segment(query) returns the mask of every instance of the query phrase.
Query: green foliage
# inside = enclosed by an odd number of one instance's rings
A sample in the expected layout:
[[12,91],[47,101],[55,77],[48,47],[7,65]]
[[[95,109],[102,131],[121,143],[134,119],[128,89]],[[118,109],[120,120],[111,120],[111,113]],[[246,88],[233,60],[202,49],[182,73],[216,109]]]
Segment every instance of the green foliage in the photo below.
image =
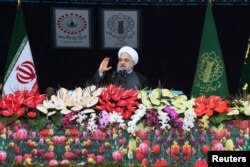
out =
[[37,117],[35,118],[28,118],[27,116],[27,122],[30,126],[31,125],[32,128],[36,130],[40,130],[44,128],[48,123],[48,121],[45,114],[36,109],[35,108],[37,115]]
[[1,122],[5,124],[9,124],[15,121],[15,119],[16,121],[18,117],[15,115],[13,115],[9,117],[7,117],[0,115],[0,122]]

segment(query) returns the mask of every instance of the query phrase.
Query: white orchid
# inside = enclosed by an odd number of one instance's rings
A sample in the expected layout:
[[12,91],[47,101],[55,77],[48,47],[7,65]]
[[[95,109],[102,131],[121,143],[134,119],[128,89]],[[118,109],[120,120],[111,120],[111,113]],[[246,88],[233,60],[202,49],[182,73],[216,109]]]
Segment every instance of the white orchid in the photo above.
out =
[[90,116],[89,121],[88,119],[87,130],[93,133],[94,132],[98,129],[97,122],[96,124],[97,119],[97,115],[95,113],[91,113]]
[[164,129],[170,129],[171,127],[172,126],[168,123],[170,120],[170,119],[167,113],[160,110],[158,110],[158,114],[159,114],[158,118],[160,121],[161,127],[159,128]]
[[127,128],[126,127],[126,124],[125,124],[123,119],[121,115],[119,113],[115,112],[111,112],[110,114],[109,112],[109,120],[110,124],[117,123],[119,123],[119,127],[123,129]]
[[186,110],[184,113],[185,116],[183,120],[183,127],[182,127],[184,131],[190,131],[192,127],[193,128],[194,126],[195,118],[197,118],[197,116],[193,110],[194,109],[188,109],[190,110]]

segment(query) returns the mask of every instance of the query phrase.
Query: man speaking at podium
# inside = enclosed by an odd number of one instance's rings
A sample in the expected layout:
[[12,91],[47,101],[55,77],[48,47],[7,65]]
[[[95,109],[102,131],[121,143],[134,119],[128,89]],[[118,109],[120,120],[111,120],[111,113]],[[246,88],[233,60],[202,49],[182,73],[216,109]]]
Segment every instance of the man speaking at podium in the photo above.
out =
[[146,87],[148,83],[147,78],[143,75],[133,70],[134,66],[137,64],[139,59],[138,54],[134,48],[127,46],[123,46],[118,52],[118,61],[117,68],[113,72],[109,72],[112,67],[107,65],[109,65],[109,57],[104,58],[101,63],[98,70],[95,74],[92,80],[93,83],[97,85],[104,84],[115,84],[116,86],[120,86],[126,89],[140,89]]

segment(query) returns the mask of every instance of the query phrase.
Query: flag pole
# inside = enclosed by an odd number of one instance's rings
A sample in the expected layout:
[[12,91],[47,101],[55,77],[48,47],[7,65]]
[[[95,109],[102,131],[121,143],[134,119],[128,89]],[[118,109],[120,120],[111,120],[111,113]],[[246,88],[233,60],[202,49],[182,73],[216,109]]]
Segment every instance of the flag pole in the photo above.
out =
[[246,60],[248,57],[248,56],[250,49],[250,36],[248,40],[248,45],[245,57]]
[[17,7],[18,9],[21,4],[21,0],[17,0]]

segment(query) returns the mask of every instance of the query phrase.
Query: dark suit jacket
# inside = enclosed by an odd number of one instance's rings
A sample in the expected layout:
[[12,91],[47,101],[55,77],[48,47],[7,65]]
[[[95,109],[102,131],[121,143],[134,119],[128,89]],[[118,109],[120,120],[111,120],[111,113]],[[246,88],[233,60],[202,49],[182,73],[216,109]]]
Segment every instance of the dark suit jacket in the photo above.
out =
[[[96,85],[101,86],[108,84],[115,84],[117,86],[122,86],[127,89],[140,89],[144,88],[148,86],[148,81],[146,77],[142,74],[138,72],[133,71],[131,74],[126,74],[128,75],[119,82],[117,82],[117,78],[115,76],[114,78],[115,71],[106,73],[104,73],[100,78],[98,70],[93,77],[92,79],[92,83]],[[137,76],[135,77],[139,79],[135,81],[129,80],[130,76],[130,75]],[[124,87],[124,82],[128,83],[127,84],[126,83]],[[133,86],[131,85],[136,84]],[[138,84],[137,82],[138,80]]]

